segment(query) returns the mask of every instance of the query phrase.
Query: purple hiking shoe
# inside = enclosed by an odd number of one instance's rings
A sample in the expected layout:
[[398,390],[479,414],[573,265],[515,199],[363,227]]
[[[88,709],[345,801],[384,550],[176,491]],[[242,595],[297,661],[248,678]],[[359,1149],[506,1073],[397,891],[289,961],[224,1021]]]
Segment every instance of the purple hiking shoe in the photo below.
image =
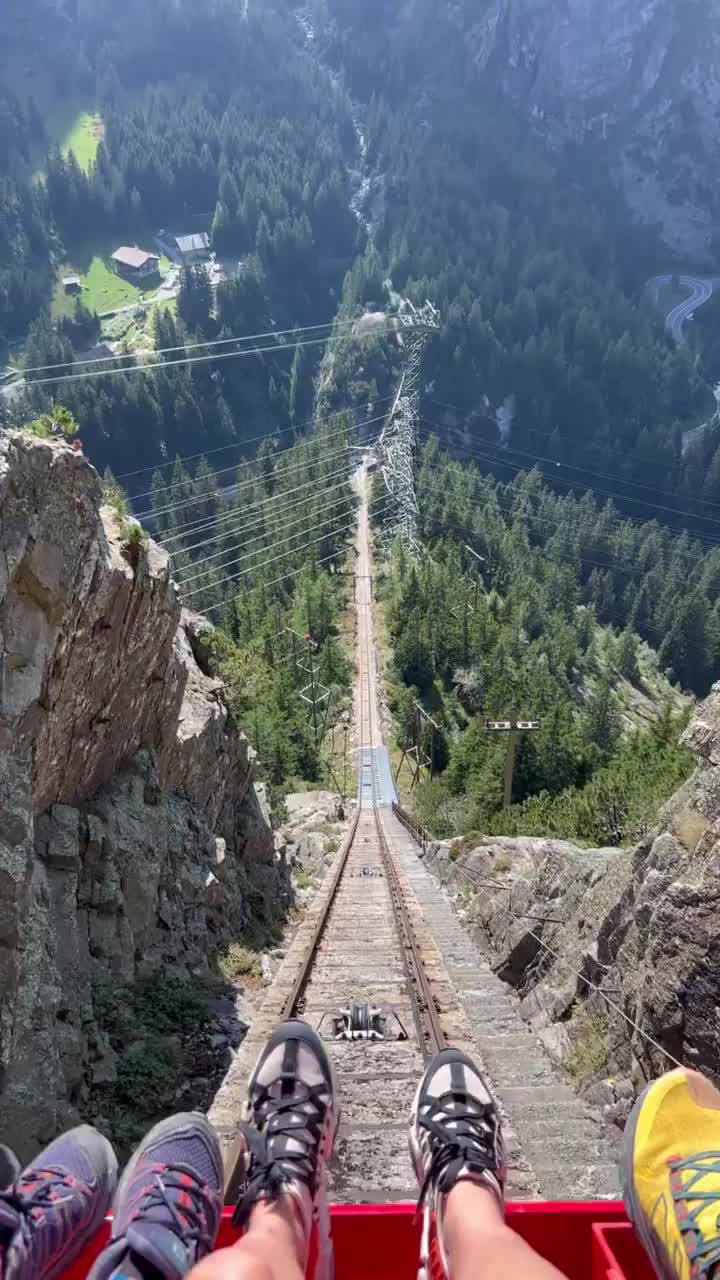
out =
[[54,1280],[62,1275],[92,1239],[100,1227],[109,1208],[117,1179],[117,1163],[111,1144],[91,1126],[82,1125],[64,1134],[48,1146],[21,1172],[17,1158],[5,1147],[0,1148],[0,1172],[3,1184],[0,1188],[0,1280]]
[[92,1267],[88,1280],[182,1280],[196,1263],[213,1250],[219,1228],[222,1206],[223,1168],[218,1138],[205,1116],[198,1113],[186,1113],[173,1116],[157,1124],[144,1139],[132,1157],[120,1181],[114,1205],[114,1217],[111,1241]]

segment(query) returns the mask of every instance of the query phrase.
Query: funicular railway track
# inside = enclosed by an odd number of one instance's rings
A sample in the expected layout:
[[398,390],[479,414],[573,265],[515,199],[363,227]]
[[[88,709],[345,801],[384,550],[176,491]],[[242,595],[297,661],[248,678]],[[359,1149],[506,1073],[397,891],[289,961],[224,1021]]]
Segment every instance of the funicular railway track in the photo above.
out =
[[[282,1017],[301,1016],[322,1031],[336,1070],[341,1093],[341,1123],[331,1175],[331,1193],[336,1200],[373,1202],[411,1198],[415,1188],[407,1154],[407,1115],[426,1060],[451,1039],[458,1040],[458,1008],[439,954],[392,848],[399,831],[406,840],[389,803],[382,803],[375,750],[380,743],[371,611],[372,607],[366,531],[361,510],[358,565],[356,718],[359,762],[358,811],[335,864],[321,910],[304,944],[293,983],[279,1009]],[[381,1011],[383,1039],[339,1039],[334,1019],[355,1002]],[[226,1199],[232,1202],[238,1179],[238,1152],[233,1143],[226,1153]]]
[[[339,1081],[341,1118],[329,1188],[334,1201],[371,1203],[413,1199],[417,1192],[407,1153],[407,1117],[426,1060],[447,1042],[468,1052],[488,1074],[503,1112],[510,1194],[515,1199],[617,1196],[618,1182],[614,1151],[597,1122],[557,1074],[501,983],[464,934],[453,912],[417,854],[423,838],[393,812],[391,780],[381,734],[373,633],[367,499],[360,506],[356,574],[357,620],[355,714],[359,768],[358,809],[347,838],[301,923],[210,1111],[224,1151],[227,1203],[236,1199],[239,1157],[237,1131],[245,1100],[247,1080],[266,1037],[283,1018],[299,1014],[322,1032]],[[339,1012],[356,1002],[380,1009],[385,1020],[383,1039],[337,1039]],[[365,472],[359,490],[364,498]]]

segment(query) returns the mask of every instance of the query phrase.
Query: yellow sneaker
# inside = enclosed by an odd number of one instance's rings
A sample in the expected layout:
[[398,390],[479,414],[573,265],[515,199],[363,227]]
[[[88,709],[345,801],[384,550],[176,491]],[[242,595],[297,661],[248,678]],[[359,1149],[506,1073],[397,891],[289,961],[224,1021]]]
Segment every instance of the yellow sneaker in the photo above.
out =
[[633,1108],[625,1131],[624,1196],[627,1212],[661,1280],[698,1280],[711,1275],[720,1262],[720,1092],[700,1073],[678,1068],[648,1086]]

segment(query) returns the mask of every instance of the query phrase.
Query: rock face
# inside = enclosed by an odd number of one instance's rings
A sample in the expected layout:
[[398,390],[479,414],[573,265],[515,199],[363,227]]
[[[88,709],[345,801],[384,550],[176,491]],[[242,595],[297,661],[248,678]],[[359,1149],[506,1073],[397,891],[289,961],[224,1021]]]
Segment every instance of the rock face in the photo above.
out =
[[588,1086],[594,1101],[605,1103],[611,1118],[623,1121],[637,1089],[677,1061],[697,1066],[720,1082],[720,1020],[717,1013],[720,988],[720,688],[717,684],[686,732],[683,740],[700,758],[695,773],[666,806],[656,833],[631,850],[581,850],[566,842],[488,837],[471,850],[452,842],[435,845],[428,853],[429,865],[449,885],[461,910],[490,951],[496,970],[522,996],[522,1009],[553,1057],[569,1066]]
[[221,700],[220,685],[201,670],[206,622],[182,613],[166,556],[154,544],[130,550],[113,511],[101,507],[101,486],[94,468],[65,445],[13,433],[0,438],[0,1103],[0,1129],[23,1156],[80,1113],[94,1074],[102,1077],[104,1045],[94,1018],[93,995],[97,982],[121,984],[153,974],[200,975],[248,920],[251,900],[271,917],[273,905],[287,899],[287,874],[275,857],[272,834],[253,787],[252,753]]
[[717,111],[720,106],[720,0],[603,0],[484,0],[450,0],[450,19],[461,31],[477,75],[496,83],[554,143],[594,140],[603,147],[623,185],[630,204],[641,220],[660,224],[668,245],[691,259],[706,255],[719,208],[711,179],[718,159]]

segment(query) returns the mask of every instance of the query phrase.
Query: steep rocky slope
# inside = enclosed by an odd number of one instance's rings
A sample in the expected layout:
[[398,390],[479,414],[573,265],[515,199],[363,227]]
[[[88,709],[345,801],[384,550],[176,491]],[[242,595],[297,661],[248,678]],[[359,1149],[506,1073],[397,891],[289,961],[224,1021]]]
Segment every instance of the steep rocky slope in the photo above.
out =
[[669,246],[692,259],[707,256],[718,210],[712,175],[718,159],[717,117],[720,106],[720,6],[717,0],[648,0],[640,6],[629,0],[550,0],[492,0],[480,6],[460,0],[450,6],[454,22],[460,24],[478,74],[495,78],[500,87],[552,142],[593,140],[603,145],[639,219],[660,225]]
[[106,1038],[97,1024],[98,987],[118,987],[155,974],[202,976],[254,915],[270,920],[288,899],[286,868],[276,860],[271,830],[253,785],[252,753],[223,704],[220,685],[202,670],[203,622],[181,611],[166,555],[152,544],[128,547],[114,511],[103,507],[99,477],[86,460],[65,445],[12,433],[0,441],[0,1128],[23,1154],[81,1113],[93,1084],[113,1076]]
[[[405,0],[401,6],[376,6],[390,54],[385,58],[390,76],[398,63],[420,71],[414,86],[418,129],[427,128],[429,102],[444,96],[444,84],[461,85],[470,105],[474,94],[486,112],[493,97],[512,105],[561,158],[565,144],[580,144],[561,170],[571,184],[590,176],[601,192],[609,174],[622,189],[638,221],[659,230],[667,246],[686,264],[713,263],[717,252],[718,195],[713,179],[720,153],[717,125],[720,97],[720,0],[574,0],[444,0]],[[357,27],[374,20],[372,16],[354,18],[349,0],[329,0],[332,10]]]
[[624,1119],[634,1091],[669,1065],[665,1053],[720,1077],[720,1023],[716,1012],[720,975],[720,686],[716,686],[683,736],[700,761],[694,774],[667,805],[656,832],[632,850],[586,850],[557,840],[493,838],[431,846],[427,863],[450,887],[459,909],[488,949],[497,972],[519,992],[522,1010],[551,1054],[584,1081],[595,1101],[604,1101],[614,1118]]

